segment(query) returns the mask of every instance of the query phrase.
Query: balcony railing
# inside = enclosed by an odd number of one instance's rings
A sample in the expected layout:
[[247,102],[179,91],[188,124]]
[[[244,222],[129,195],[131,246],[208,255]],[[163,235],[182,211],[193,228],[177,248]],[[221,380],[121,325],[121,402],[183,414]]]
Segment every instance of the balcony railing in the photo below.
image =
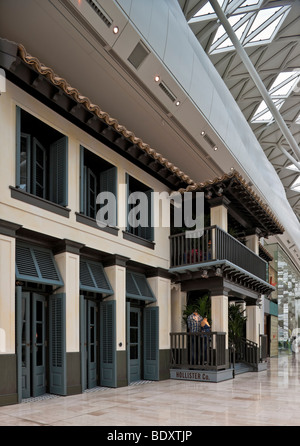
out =
[[170,333],[171,353],[170,364],[171,368],[190,368],[204,370],[218,370],[228,368],[228,364],[226,364],[225,346],[226,334],[222,332],[196,333],[177,332],[175,333]]
[[212,226],[203,229],[202,237],[186,237],[186,233],[182,233],[170,236],[171,263],[171,267],[178,267],[204,263],[217,260],[226,260],[261,279],[266,281],[266,262],[251,250],[229,234],[217,226]]

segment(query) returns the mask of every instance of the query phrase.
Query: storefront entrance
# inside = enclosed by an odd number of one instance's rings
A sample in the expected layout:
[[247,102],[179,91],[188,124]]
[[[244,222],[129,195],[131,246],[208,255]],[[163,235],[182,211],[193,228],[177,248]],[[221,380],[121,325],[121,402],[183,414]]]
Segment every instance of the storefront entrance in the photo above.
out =
[[46,322],[46,300],[44,296],[34,293],[22,292],[22,329],[21,327],[22,336],[22,398],[36,397],[46,393],[46,358],[47,354],[46,350],[47,340],[46,335],[47,331]]
[[129,355],[129,375],[130,377],[129,382],[133,382],[137,381],[141,379],[141,310],[138,308],[130,308],[129,312],[128,331],[128,337],[129,343],[128,347]]
[[81,361],[82,390],[92,389],[98,386],[112,387],[116,387],[116,368],[115,323],[115,301],[102,301],[100,295],[90,296],[87,294],[80,297],[81,306],[80,327]]

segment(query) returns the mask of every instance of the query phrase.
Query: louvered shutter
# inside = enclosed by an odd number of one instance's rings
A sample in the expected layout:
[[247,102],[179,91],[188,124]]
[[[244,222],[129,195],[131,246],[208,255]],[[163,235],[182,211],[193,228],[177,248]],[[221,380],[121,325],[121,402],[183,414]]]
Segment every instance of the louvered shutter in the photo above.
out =
[[102,263],[81,259],[80,262],[80,289],[85,291],[89,291],[106,294],[113,294],[112,288],[108,278],[104,270]]
[[46,171],[46,150],[44,146],[35,138],[33,138],[32,145],[32,193],[38,197],[46,199],[46,182],[47,178]]
[[60,294],[55,294],[50,296],[49,301],[49,351],[50,385],[50,393],[61,395],[67,395],[66,374],[66,298],[64,293]]
[[144,359],[144,379],[151,380],[159,380],[159,307],[148,307],[144,309]]
[[50,145],[50,200],[57,204],[63,206],[67,206],[68,202],[68,144],[67,146],[68,138],[64,136]]
[[101,330],[100,339],[100,385],[108,387],[117,387],[116,370],[116,301],[104,301],[100,303],[100,332]]
[[16,249],[16,277],[18,280],[29,281],[37,283],[42,283],[50,285],[58,285],[62,286],[63,284],[60,274],[53,255],[51,251],[46,249],[29,245],[17,244]]
[[155,302],[156,299],[153,293],[145,275],[138,273],[133,272],[126,270],[126,297],[131,298],[148,301],[149,302]]
[[113,194],[115,198],[115,205],[113,209],[109,208],[111,212],[109,213],[107,221],[107,224],[111,226],[116,226],[117,224],[117,170],[116,166],[106,170],[100,173],[100,192],[108,192]]
[[86,215],[87,202],[86,181],[87,183],[86,176],[86,167],[84,164],[84,152],[85,150],[83,146],[80,146],[80,213]]
[[82,391],[86,390],[87,386],[87,371],[86,364],[87,366],[86,337],[86,302],[83,295],[80,295],[80,346],[81,368],[81,381]]
[[145,192],[145,193],[147,197],[148,205],[148,226],[144,228],[142,228],[143,232],[143,238],[144,238],[149,241],[153,241],[154,239],[154,229],[153,224],[154,220],[153,211],[153,198],[152,194],[153,190],[151,189],[150,189]]

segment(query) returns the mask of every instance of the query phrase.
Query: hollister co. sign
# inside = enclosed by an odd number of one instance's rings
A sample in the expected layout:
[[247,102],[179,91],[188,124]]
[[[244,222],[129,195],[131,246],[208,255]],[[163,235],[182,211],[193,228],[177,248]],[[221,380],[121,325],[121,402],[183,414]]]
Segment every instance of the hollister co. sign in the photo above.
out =
[[182,370],[171,370],[171,378],[176,379],[190,380],[203,381],[212,381],[212,380],[209,373],[201,371],[196,371],[188,370],[190,371]]

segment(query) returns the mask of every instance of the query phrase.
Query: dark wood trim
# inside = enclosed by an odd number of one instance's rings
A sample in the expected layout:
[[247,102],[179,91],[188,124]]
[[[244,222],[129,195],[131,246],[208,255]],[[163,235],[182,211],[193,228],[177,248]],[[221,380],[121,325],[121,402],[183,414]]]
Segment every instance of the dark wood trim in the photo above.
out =
[[113,255],[109,255],[102,262],[104,267],[116,266],[120,266],[126,268],[127,263],[130,259],[130,258],[122,256],[122,255],[115,254]]
[[107,226],[102,227],[98,225],[96,220],[90,217],[84,215],[77,212],[75,212],[76,218],[76,222],[92,227],[117,236],[119,231],[119,228],[115,227]]
[[63,252],[67,252],[75,254],[80,255],[80,250],[86,245],[78,243],[74,241],[66,239],[64,239],[57,243],[57,244],[53,250],[53,254],[56,255]]
[[9,186],[11,193],[11,198],[13,198],[34,206],[41,208],[45,210],[69,219],[70,209],[64,207],[52,202],[36,196],[29,193],[13,186]]
[[2,219],[0,219],[0,234],[5,235],[11,237],[16,237],[16,233],[22,226]]
[[124,231],[123,232],[123,239],[136,243],[143,246],[154,250],[155,248],[155,243],[151,241],[149,241],[140,237],[129,233],[130,232]]

